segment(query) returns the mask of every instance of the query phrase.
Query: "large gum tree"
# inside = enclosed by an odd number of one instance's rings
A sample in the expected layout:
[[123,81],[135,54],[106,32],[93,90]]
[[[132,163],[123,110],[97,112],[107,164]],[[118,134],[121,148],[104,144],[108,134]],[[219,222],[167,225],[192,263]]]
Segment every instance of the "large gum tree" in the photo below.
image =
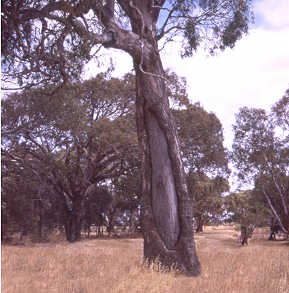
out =
[[142,222],[144,234],[144,258],[150,262],[157,258],[165,268],[173,266],[179,270],[190,275],[199,275],[200,266],[196,253],[192,227],[193,205],[188,193],[175,124],[170,111],[164,71],[159,51],[160,47],[176,38],[183,41],[182,57],[190,57],[197,47],[202,44],[212,53],[231,47],[247,32],[251,16],[251,0],[60,0],[56,1],[44,0],[40,1],[28,0],[2,0],[2,64],[4,82],[16,81],[22,89],[33,86],[40,86],[44,83],[52,83],[57,88],[79,77],[86,62],[98,55],[101,46],[118,49],[128,53],[132,57],[136,78],[136,114],[138,137],[142,163]]

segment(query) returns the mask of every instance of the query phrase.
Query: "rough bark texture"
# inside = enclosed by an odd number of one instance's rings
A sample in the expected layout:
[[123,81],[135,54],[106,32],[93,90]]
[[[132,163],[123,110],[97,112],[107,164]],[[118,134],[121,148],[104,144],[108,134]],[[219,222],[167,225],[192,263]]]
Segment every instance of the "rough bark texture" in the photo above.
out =
[[165,76],[157,50],[155,46],[149,53],[142,56],[141,61],[134,57],[134,62],[136,73],[136,86],[137,90],[136,103],[138,136],[142,155],[142,167],[143,173],[142,182],[143,194],[142,221],[144,236],[144,257],[149,262],[158,259],[163,267],[168,269],[172,267],[191,275],[198,275],[200,271],[200,265],[196,253],[193,232],[193,216],[192,211],[193,205],[188,194],[175,125],[169,109],[168,99],[164,79],[158,76]]
[[[172,170],[172,165],[170,160],[169,151],[166,139],[158,124],[157,120],[153,115],[149,115],[148,120],[149,137],[151,161],[152,175],[151,179],[152,181],[152,209],[156,226],[159,234],[166,244],[168,249],[173,249],[175,246],[180,232],[178,216],[178,204],[176,191],[174,183],[174,178]],[[166,197],[162,196],[166,193]]]

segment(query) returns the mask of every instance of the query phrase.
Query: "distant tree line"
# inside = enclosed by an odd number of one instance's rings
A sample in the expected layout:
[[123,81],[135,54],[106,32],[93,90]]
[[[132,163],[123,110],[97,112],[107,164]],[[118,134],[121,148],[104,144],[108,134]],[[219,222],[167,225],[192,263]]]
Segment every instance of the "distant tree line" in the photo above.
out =
[[[2,199],[1,203],[2,219],[2,240],[8,239],[17,232],[21,237],[28,234],[36,240],[43,240],[50,233],[56,230],[64,232],[68,241],[73,242],[81,239],[84,233],[90,237],[93,226],[97,236],[102,236],[104,227],[108,236],[116,235],[115,226],[130,234],[142,232],[141,209],[144,204],[141,192],[141,165],[134,116],[135,80],[133,75],[128,74],[121,78],[112,78],[107,74],[100,74],[94,78],[83,82],[76,82],[68,85],[51,95],[46,94],[54,89],[40,88],[9,95],[3,100],[1,113],[2,125]],[[239,179],[247,182],[251,180],[255,183],[255,189],[230,193],[228,159],[228,151],[224,148],[222,126],[215,114],[206,112],[199,103],[191,104],[187,96],[185,80],[178,77],[173,73],[168,73],[167,77],[170,81],[167,88],[172,112],[175,118],[180,141],[183,163],[185,167],[189,193],[194,205],[194,219],[196,232],[202,232],[204,225],[233,221],[241,224],[268,225],[272,217],[280,224],[284,232],[288,231],[288,185],[288,115],[288,92],[272,109],[272,113],[267,115],[264,110],[243,108],[237,116],[233,149],[230,157],[239,172]]]
[[[142,204],[140,162],[134,118],[135,113],[134,102],[135,97],[134,86],[134,76],[129,74],[120,79],[110,77],[105,74],[100,74],[95,78],[87,81],[74,83],[59,90],[52,96],[46,93],[52,89],[40,88],[9,95],[2,102],[2,239],[8,238],[13,233],[33,235],[37,239],[42,239],[49,233],[57,229],[64,230],[67,240],[71,242],[81,239],[82,232],[86,231],[89,236],[91,226],[97,226],[99,236],[102,228],[106,227],[108,234],[112,235],[114,226],[122,226],[132,232],[141,231],[140,210]],[[179,78],[171,72],[168,76],[171,82],[167,89],[181,140],[182,157],[187,171],[187,178],[196,208],[196,221],[200,231],[202,226],[210,220],[214,221],[216,214],[222,214],[222,193],[228,189],[227,177],[229,173],[227,165],[227,154],[223,144],[222,126],[215,114],[206,112],[199,104],[191,104],[187,97],[185,80]],[[200,193],[193,191],[196,186]]]

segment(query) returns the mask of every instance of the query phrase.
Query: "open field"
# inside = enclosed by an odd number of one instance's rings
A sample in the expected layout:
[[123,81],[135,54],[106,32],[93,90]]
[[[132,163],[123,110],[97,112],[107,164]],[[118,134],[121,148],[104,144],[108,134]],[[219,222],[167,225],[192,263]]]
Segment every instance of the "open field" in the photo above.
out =
[[237,240],[239,233],[230,227],[208,227],[204,232],[196,236],[199,257],[202,265],[202,276],[195,278],[191,278],[178,275],[174,273],[161,273],[151,269],[142,268],[142,239],[134,239],[84,240],[78,243],[71,244],[64,242],[59,242],[43,244],[31,244],[24,246],[2,246],[2,293],[37,293],[46,292],[73,293],[148,292],[165,293],[188,292],[241,293],[268,293],[289,293],[289,241],[267,241],[268,233],[264,236],[264,231],[258,230],[247,247],[241,247]]

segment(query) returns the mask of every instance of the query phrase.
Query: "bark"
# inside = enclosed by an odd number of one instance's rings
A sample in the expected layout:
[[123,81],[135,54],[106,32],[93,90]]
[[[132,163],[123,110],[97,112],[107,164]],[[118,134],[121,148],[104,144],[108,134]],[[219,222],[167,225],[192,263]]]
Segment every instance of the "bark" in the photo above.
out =
[[66,237],[68,242],[73,242],[81,240],[81,201],[77,200],[73,202],[72,209],[66,209],[65,229]]
[[282,220],[275,208],[274,205],[273,205],[271,200],[264,187],[262,187],[263,194],[264,194],[267,201],[274,215],[278,222],[278,223],[283,231],[283,232],[288,233],[288,229],[285,228],[283,224]]
[[129,227],[129,234],[132,234],[136,232],[137,231],[136,222],[137,222],[136,219],[137,209],[131,209],[130,212]]
[[43,202],[39,201],[39,214],[38,229],[38,239],[40,240],[42,239],[43,225],[43,208],[42,203]]
[[104,218],[103,219],[102,215],[98,215],[96,218],[96,237],[100,237],[103,236],[103,232]]
[[87,238],[89,239],[90,238],[90,234],[91,230],[90,225],[87,224],[86,226]]
[[111,237],[111,235],[114,231],[114,226],[115,214],[115,210],[113,209],[111,209],[108,215],[107,214],[108,218],[107,229],[106,229],[108,233],[108,237]]
[[241,235],[240,237],[241,245],[246,245],[244,244],[248,245],[248,230],[247,226],[241,226]]
[[[106,30],[112,36],[105,46],[122,50],[130,54],[133,59],[136,78],[136,112],[137,128],[142,164],[142,209],[141,216],[144,239],[144,259],[149,262],[158,259],[163,267],[169,269],[173,266],[180,271],[190,275],[198,275],[200,271],[200,264],[196,254],[193,227],[193,204],[188,194],[185,175],[180,153],[180,149],[178,141],[176,127],[170,110],[163,69],[158,49],[156,34],[156,26],[160,10],[148,4],[151,1],[135,0],[131,1],[117,0],[128,16],[132,27],[131,31],[120,29],[113,19],[108,17],[104,23]],[[164,0],[158,2],[160,7],[164,4]]]
[[279,195],[281,199],[281,200],[285,215],[286,215],[288,219],[288,216],[289,214],[287,205],[285,197],[282,191],[282,189],[278,183],[275,177],[274,172],[270,167],[268,160],[268,159],[265,154],[263,155],[266,162],[267,166],[269,169],[271,173],[272,179],[275,186],[278,191]]
[[196,233],[200,232],[204,232],[203,231],[204,220],[202,215],[201,215],[197,217],[197,224]]
[[192,202],[189,197],[185,180],[185,176],[181,158],[176,129],[169,107],[165,83],[164,79],[158,76],[165,76],[159,55],[156,47],[148,53],[150,54],[142,56],[140,60],[134,57],[134,65],[136,73],[136,106],[138,137],[142,156],[142,189],[143,193],[142,214],[142,222],[144,238],[144,257],[149,263],[158,259],[163,267],[169,269],[173,267],[187,274],[196,275],[200,274],[200,265],[196,254],[193,231],[193,225]]
[[280,231],[282,230],[279,224],[277,223],[275,218],[273,217],[272,216],[270,230],[270,235],[268,240],[276,240],[276,234]]

